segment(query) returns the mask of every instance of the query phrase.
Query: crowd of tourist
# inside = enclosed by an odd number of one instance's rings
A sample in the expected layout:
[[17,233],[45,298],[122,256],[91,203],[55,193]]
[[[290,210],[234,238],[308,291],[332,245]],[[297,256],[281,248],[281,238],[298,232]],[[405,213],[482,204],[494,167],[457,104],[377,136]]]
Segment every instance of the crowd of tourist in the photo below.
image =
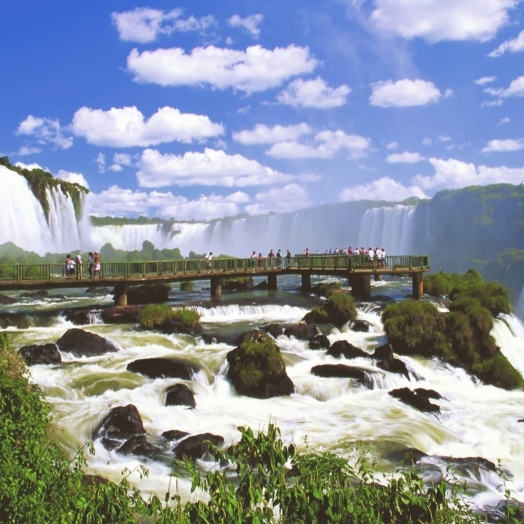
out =
[[[84,275],[82,255],[81,251],[78,251],[74,257],[69,254],[66,256],[65,263],[65,276],[69,278],[76,277],[77,279],[81,279],[85,278]],[[97,251],[88,253],[87,270],[89,278],[101,277],[101,270],[100,255]]]

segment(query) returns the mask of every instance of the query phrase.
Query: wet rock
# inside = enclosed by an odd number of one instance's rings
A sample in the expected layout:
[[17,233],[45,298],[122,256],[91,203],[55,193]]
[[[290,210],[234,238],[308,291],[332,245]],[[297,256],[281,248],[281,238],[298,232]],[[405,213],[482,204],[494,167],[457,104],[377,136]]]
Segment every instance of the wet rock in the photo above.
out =
[[134,455],[146,457],[153,458],[162,452],[160,448],[150,443],[147,439],[145,435],[135,435],[130,438],[121,446],[117,450],[117,452],[126,455]]
[[414,408],[422,412],[429,413],[440,413],[440,407],[437,405],[430,402],[428,398],[435,398],[427,395],[426,390],[419,388],[415,391],[413,391],[408,388],[401,388],[390,391],[389,395]]
[[18,352],[25,361],[27,365],[46,364],[57,364],[61,363],[61,355],[56,345],[51,343],[41,345],[30,345],[21,347]]
[[191,380],[194,374],[200,371],[198,367],[185,361],[160,357],[136,360],[127,365],[127,370],[138,373],[153,379],[160,378],[178,378],[186,380]]
[[266,334],[263,330],[256,329],[244,332],[237,336],[232,342],[233,345],[238,346],[242,345],[245,342],[255,341],[260,339],[261,340],[266,339]]
[[352,323],[350,329],[355,332],[369,332],[370,330],[370,323],[364,320],[356,320],[356,321]]
[[202,341],[206,344],[228,343],[230,342],[229,338],[225,337],[221,335],[209,333],[202,333],[201,336]]
[[133,436],[145,434],[145,430],[139,413],[137,409],[132,403],[126,406],[119,406],[111,409],[94,430],[93,435],[93,439],[101,438],[103,443],[106,448],[111,449],[121,445],[123,441],[127,440]]
[[161,323],[154,326],[154,328],[166,334],[187,334],[194,335],[198,334],[202,332],[202,325],[198,323],[191,325],[186,324],[182,319],[174,317],[165,320]]
[[377,347],[371,357],[377,360],[377,367],[386,371],[403,375],[410,380],[410,376],[409,371],[405,363],[401,360],[395,357],[394,358],[393,349],[390,343],[382,346]]
[[49,291],[45,290],[37,290],[39,291],[21,293],[20,296],[22,298],[45,298],[50,297]]
[[331,345],[331,343],[329,339],[326,335],[322,334],[318,334],[310,339],[309,342],[309,348],[314,350],[321,349],[329,349]]
[[342,356],[347,359],[352,359],[361,357],[365,358],[369,358],[369,354],[345,340],[338,340],[332,344],[330,348],[327,353],[327,355],[332,356],[336,358],[340,358]]
[[161,436],[168,440],[179,440],[188,435],[190,434],[187,432],[182,431],[178,430],[167,430],[161,434]]
[[224,437],[210,433],[204,433],[202,434],[194,435],[186,438],[179,443],[174,450],[176,458],[180,460],[186,457],[190,459],[194,459],[203,458],[209,450],[210,443],[217,447],[222,445],[224,442]]
[[117,352],[118,350],[114,343],[96,334],[88,332],[78,328],[72,328],[67,331],[56,343],[62,352],[69,352],[78,357],[85,356],[96,356],[105,354],[111,352]]
[[90,319],[91,309],[87,308],[83,308],[81,309],[77,309],[67,310],[65,314],[65,319],[70,322],[76,325],[90,325]]
[[107,324],[115,324],[134,323],[138,323],[138,319],[140,311],[144,308],[136,306],[125,306],[123,307],[111,307],[106,309],[102,311],[101,316],[102,320]]
[[193,392],[184,384],[176,384],[171,386],[166,389],[166,395],[165,406],[187,406],[192,409],[196,408],[196,403]]
[[154,284],[152,285],[130,286],[127,291],[127,301],[128,305],[135,305],[157,303],[163,303],[168,301],[171,288],[168,284]]
[[7,305],[16,303],[18,301],[14,298],[6,295],[0,294],[0,304]]
[[227,278],[221,279],[221,283],[222,291],[245,291],[253,289],[254,285],[252,277],[242,277],[240,278]]
[[273,323],[263,326],[262,325],[262,330],[267,333],[271,335],[275,339],[284,334],[284,329],[282,325],[274,323]]
[[317,335],[317,327],[313,324],[300,323],[300,324],[293,326],[289,327],[284,330],[284,334],[289,337],[293,337],[299,340],[309,340]]
[[524,522],[524,504],[521,502],[514,499],[505,500],[504,498],[494,506],[488,506],[483,508],[482,512],[488,518],[488,522],[495,524],[504,524],[508,522],[508,515],[512,515],[513,519],[511,522]]
[[373,384],[368,372],[360,368],[339,364],[326,364],[324,365],[318,365],[313,367],[311,371],[314,375],[326,378],[351,378],[363,385],[371,388]]

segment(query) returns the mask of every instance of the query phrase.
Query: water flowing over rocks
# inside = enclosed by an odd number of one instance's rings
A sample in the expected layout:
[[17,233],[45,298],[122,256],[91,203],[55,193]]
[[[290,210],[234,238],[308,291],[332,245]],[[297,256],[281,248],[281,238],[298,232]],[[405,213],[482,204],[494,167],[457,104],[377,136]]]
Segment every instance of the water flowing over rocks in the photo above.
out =
[[340,364],[326,364],[324,365],[319,365],[315,366],[311,369],[311,373],[317,376],[328,378],[347,378],[354,379],[362,385],[372,389],[373,383],[368,371],[362,369],[357,367]]
[[440,407],[429,400],[430,398],[435,399],[442,398],[438,393],[433,390],[426,390],[422,388],[418,388],[413,390],[406,387],[393,390],[389,392],[389,395],[414,408],[422,412],[429,413],[440,413]]
[[189,433],[184,431],[173,429],[174,430],[170,430],[164,431],[161,435],[162,437],[168,440],[179,440],[189,435]]
[[331,343],[329,339],[326,335],[322,334],[319,334],[309,339],[309,348],[314,350],[323,349],[328,349],[331,347]]
[[262,327],[263,331],[271,335],[275,339],[284,334],[284,329],[282,325],[274,323],[273,323],[263,326]]
[[165,392],[166,396],[165,405],[168,406],[186,406],[192,409],[196,408],[196,403],[195,399],[194,394],[185,384],[176,384],[167,388]]
[[162,448],[156,446],[148,441],[145,435],[135,435],[130,438],[121,446],[117,450],[117,452],[126,455],[134,455],[154,458],[158,456],[163,452]]
[[174,451],[177,459],[181,460],[185,457],[192,459],[196,459],[203,458],[208,451],[211,444],[217,447],[222,445],[224,442],[224,437],[210,433],[202,433],[204,434],[193,435],[182,440],[176,447]]
[[371,357],[372,358],[377,360],[377,367],[386,371],[394,373],[403,374],[410,381],[410,373],[405,363],[401,360],[395,357],[393,353],[393,347],[389,344],[385,344],[385,345],[377,347]]
[[71,353],[78,357],[89,356],[97,356],[112,352],[117,352],[118,348],[110,341],[96,334],[77,328],[71,328],[56,342],[61,351]]
[[369,332],[370,328],[370,324],[367,321],[359,319],[352,323],[351,324],[350,328],[352,331],[359,332],[365,332],[363,333]]
[[199,370],[197,366],[181,360],[158,357],[153,358],[143,359],[136,360],[127,365],[127,370],[132,372],[139,373],[149,378],[155,379],[158,378],[178,378],[190,381]]
[[117,324],[134,323],[138,323],[139,314],[142,308],[137,306],[128,306],[124,307],[111,307],[103,310],[101,314],[102,321],[107,324]]
[[19,349],[19,353],[24,359],[27,365],[48,364],[61,364],[61,355],[56,345],[51,343],[42,345],[32,345],[24,346]]
[[352,359],[361,357],[368,358],[370,357],[370,354],[351,344],[345,340],[338,340],[332,344],[328,351],[327,350],[327,355],[332,356],[336,358],[340,358],[342,356],[347,359]]
[[161,323],[156,325],[154,329],[156,329],[166,334],[181,334],[196,335],[202,332],[203,329],[201,324],[197,323],[193,325],[189,325],[185,323],[182,319],[174,317],[166,319]]
[[136,435],[142,435],[146,433],[143,423],[137,408],[132,404],[125,406],[119,406],[111,409],[98,425],[93,432],[93,440],[101,438],[104,445],[107,449],[113,449],[122,445],[123,442]]
[[295,338],[298,340],[309,340],[317,335],[317,330],[316,326],[312,324],[300,323],[300,324],[293,326],[285,328],[284,333],[286,336]]
[[18,300],[13,297],[1,294],[0,295],[0,304],[3,304],[8,305],[13,304],[17,302],[17,301]]

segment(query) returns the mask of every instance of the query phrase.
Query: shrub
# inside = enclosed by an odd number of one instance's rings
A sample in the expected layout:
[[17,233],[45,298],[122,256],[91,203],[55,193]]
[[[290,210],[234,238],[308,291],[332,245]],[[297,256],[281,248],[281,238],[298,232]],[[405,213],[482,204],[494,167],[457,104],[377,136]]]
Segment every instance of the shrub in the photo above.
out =
[[192,281],[184,281],[180,283],[180,290],[183,291],[192,291],[194,288],[194,282]]
[[490,384],[507,389],[515,389],[524,387],[524,380],[520,374],[513,367],[502,353],[498,352],[493,358],[478,363],[473,366],[473,370],[478,377],[487,384]]
[[175,318],[179,319],[186,325],[191,327],[196,325],[200,320],[200,315],[195,309],[182,308],[174,309],[170,306],[166,304],[152,304],[144,308],[139,314],[139,321],[141,326],[146,329],[152,329],[160,325],[166,321]]

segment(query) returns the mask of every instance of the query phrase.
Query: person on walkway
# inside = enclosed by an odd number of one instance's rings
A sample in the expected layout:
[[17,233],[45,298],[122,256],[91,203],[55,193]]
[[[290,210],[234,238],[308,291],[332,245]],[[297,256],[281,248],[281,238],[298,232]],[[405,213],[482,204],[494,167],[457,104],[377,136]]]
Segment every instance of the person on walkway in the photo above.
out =
[[308,247],[306,248],[304,253],[307,258],[310,254],[309,248]]
[[291,263],[291,253],[289,249],[287,249],[286,256],[286,267],[290,267]]
[[209,252],[205,257],[205,258],[207,261],[207,266],[208,272],[211,272],[212,268],[213,253],[211,252]]
[[69,278],[73,276],[74,272],[74,267],[75,263],[70,253],[66,256],[65,263],[65,273],[67,278]]
[[276,261],[278,269],[279,268],[282,266],[282,258],[281,249],[278,249],[276,256]]
[[93,276],[94,258],[94,254],[91,252],[89,252],[88,255],[88,268],[89,278],[92,278]]
[[261,252],[259,252],[258,257],[258,264],[259,268],[262,268],[264,265],[264,258]]
[[76,278],[78,279],[82,279],[83,277],[83,267],[82,260],[81,251],[78,251],[77,256],[76,254],[75,260]]
[[93,277],[94,276],[98,275],[98,278],[101,278],[101,261],[100,263],[101,258],[99,253],[95,251],[94,254]]
[[275,255],[273,250],[272,248],[268,254],[269,264],[271,268],[273,265],[273,260],[275,257]]
[[373,267],[374,257],[374,252],[372,248],[370,247],[368,250],[367,254],[368,256],[368,265],[372,267]]
[[254,272],[256,269],[257,261],[258,257],[256,252],[255,249],[252,253],[251,258],[251,264]]

